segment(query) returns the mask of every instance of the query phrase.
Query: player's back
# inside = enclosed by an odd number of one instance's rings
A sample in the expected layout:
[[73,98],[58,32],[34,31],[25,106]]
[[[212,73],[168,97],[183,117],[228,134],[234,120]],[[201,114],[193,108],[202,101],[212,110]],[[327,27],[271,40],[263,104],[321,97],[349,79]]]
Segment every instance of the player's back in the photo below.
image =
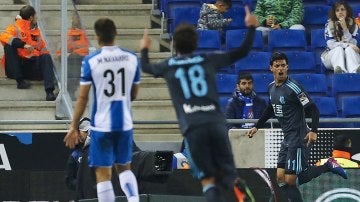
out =
[[131,93],[132,85],[140,82],[140,74],[137,56],[133,53],[125,50],[123,50],[116,46],[104,46],[102,49],[89,56],[84,59],[81,82],[90,82],[94,85],[93,88],[95,94],[94,99],[92,118],[94,129],[100,131],[119,131],[132,129],[131,104]]
[[186,131],[191,125],[195,125],[214,122],[218,123],[226,120],[225,119],[219,107],[218,95],[217,93],[215,79],[216,68],[209,56],[201,54],[194,54],[192,55],[188,55],[171,58],[165,62],[167,66],[165,72],[164,77],[167,82],[172,100],[175,108],[182,132]]

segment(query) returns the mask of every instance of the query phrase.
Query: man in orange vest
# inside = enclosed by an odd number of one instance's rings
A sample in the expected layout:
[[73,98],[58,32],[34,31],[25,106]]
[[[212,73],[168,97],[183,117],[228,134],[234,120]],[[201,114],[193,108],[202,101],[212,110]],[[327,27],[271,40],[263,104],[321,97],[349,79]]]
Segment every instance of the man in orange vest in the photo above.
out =
[[[357,162],[351,160],[351,154],[350,152],[352,143],[350,138],[343,135],[338,135],[334,137],[334,148],[332,152],[332,157],[344,168],[359,168],[360,166]],[[321,159],[320,161],[315,164],[317,165],[322,165],[328,160],[326,159]]]
[[37,25],[37,17],[35,9],[31,6],[28,5],[21,8],[19,16],[16,17],[15,23],[8,26],[0,35],[0,40],[4,47],[5,57],[5,72],[8,78],[16,79],[18,89],[26,89],[30,88],[30,83],[24,79],[37,80],[44,80],[44,84],[46,93],[46,101],[52,101],[56,99],[56,97],[53,92],[54,90],[54,82],[53,63],[51,57]]

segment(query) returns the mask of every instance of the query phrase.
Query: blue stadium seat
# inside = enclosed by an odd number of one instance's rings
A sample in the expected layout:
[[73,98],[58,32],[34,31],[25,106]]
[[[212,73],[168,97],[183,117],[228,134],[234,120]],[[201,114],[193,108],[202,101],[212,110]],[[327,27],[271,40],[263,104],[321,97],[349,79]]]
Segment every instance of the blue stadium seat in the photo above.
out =
[[316,64],[318,68],[318,73],[325,73],[326,71],[326,69],[324,65],[323,65],[320,57],[322,52],[324,51],[327,45],[326,44],[325,36],[324,32],[324,28],[320,29],[312,29],[311,32],[311,46],[310,44],[311,49],[315,54],[315,58]]
[[269,68],[269,62],[271,57],[271,53],[269,52],[249,52],[247,56],[246,57],[241,59],[237,62],[235,64],[235,73],[237,73],[240,71],[247,71],[263,73],[267,73],[270,71]]
[[288,60],[289,68],[292,73],[315,73],[317,69],[316,68],[315,56],[313,52],[297,51],[286,51],[284,52],[287,56]]
[[357,18],[359,13],[360,13],[360,1],[358,2],[359,4],[352,6],[354,14],[354,17]]
[[[240,47],[240,46],[245,38],[247,33],[247,29],[238,29],[236,30],[227,30],[226,33],[225,38],[225,42],[226,50],[229,50],[235,48]],[[264,45],[263,42],[262,33],[261,31],[256,31],[254,41],[252,45],[252,50],[261,51],[265,50],[264,49]]]
[[202,52],[208,51],[219,50],[221,49],[221,37],[219,31],[215,30],[197,30],[198,34],[198,45],[197,52],[201,51]]
[[231,97],[227,96],[220,96],[219,99],[221,111],[224,113],[226,112],[226,107],[228,102]]
[[307,44],[304,30],[295,30],[283,29],[281,30],[273,30],[269,32],[268,41],[268,47],[269,51],[282,50],[298,50],[305,51],[307,48]]
[[237,75],[233,74],[217,74],[216,76],[217,90],[219,94],[228,95],[232,94],[236,87],[237,79]]
[[292,74],[289,76],[298,82],[299,82],[310,95],[322,96],[326,96],[327,92],[327,83],[326,76],[323,74],[313,74],[307,73],[309,74]]
[[328,17],[328,12],[331,8],[330,6],[326,5],[305,5],[304,8],[304,17],[302,23],[307,29],[317,28],[324,27],[325,23],[326,24]]
[[311,97],[313,101],[316,105],[318,108],[320,113],[320,117],[329,118],[333,117],[334,118],[338,116],[337,111],[336,102],[334,97]]
[[200,7],[187,7],[185,8],[176,8],[172,10],[173,14],[172,13],[173,17],[168,19],[168,28],[169,33],[173,33],[173,32],[178,25],[182,23],[188,23],[194,25],[196,28],[199,17]]
[[333,94],[334,96],[345,95],[354,95],[356,92],[359,96],[360,94],[360,74],[356,74],[346,73],[344,74],[334,74],[332,77],[332,86]]
[[342,117],[350,118],[355,117],[360,117],[360,97],[358,96],[354,96],[350,97],[344,97],[342,100],[342,106],[341,104],[342,112]]
[[227,11],[229,12],[224,13],[224,17],[227,18],[231,18],[232,20],[232,21],[229,25],[225,27],[225,30],[239,29],[243,29],[247,27],[245,25],[244,23],[245,11],[243,6],[240,6],[234,5]]
[[254,91],[258,94],[268,94],[268,86],[272,81],[273,83],[274,79],[273,74],[269,73],[254,73],[256,74],[252,74],[252,75],[254,79]]
[[201,0],[160,0],[160,10],[165,13],[165,17],[169,18],[173,18],[174,16],[172,12],[175,8],[179,8],[196,7],[200,7],[201,5]]

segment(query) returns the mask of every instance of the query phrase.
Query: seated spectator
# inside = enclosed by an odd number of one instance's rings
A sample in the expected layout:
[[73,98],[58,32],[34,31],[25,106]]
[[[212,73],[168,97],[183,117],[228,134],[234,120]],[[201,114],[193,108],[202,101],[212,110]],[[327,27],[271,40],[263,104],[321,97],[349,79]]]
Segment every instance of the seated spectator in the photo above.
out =
[[232,6],[232,4],[231,0],[216,0],[215,4],[210,4],[204,3],[201,8],[200,13],[200,15],[197,26],[197,29],[204,30],[217,30],[223,33],[223,29],[233,20],[229,18],[224,18],[223,13],[227,12]]
[[262,31],[262,36],[263,34],[264,41],[267,41],[269,30],[288,29],[301,30],[305,30],[305,27],[301,23],[303,19],[304,11],[303,4],[301,0],[294,0],[290,1],[284,0],[278,0],[274,2],[273,0],[257,0],[256,6],[255,8],[254,15],[258,17],[259,22],[260,26],[256,29]]
[[89,54],[89,48],[90,44],[85,30],[82,28],[81,23],[79,17],[75,14],[74,13],[72,21],[72,25],[68,32],[67,44],[69,56],[68,54],[68,62],[70,65],[69,69],[70,71],[74,68],[78,69],[79,74],[76,76],[80,77],[80,72],[81,64],[83,57]]
[[324,65],[327,69],[334,70],[334,73],[360,73],[360,50],[357,46],[357,42],[356,38],[358,30],[358,26],[357,26],[353,17],[353,9],[344,1],[340,1],[334,3],[329,13],[329,17],[328,21],[325,26],[325,37],[327,45],[326,50],[322,53],[321,58]]
[[30,88],[30,83],[24,79],[37,80],[44,80],[44,84],[46,93],[46,101],[52,101],[56,99],[56,97],[53,92],[55,88],[54,83],[53,62],[45,43],[37,26],[37,16],[34,8],[28,5],[21,8],[19,16],[16,17],[15,23],[8,26],[0,35],[0,40],[4,47],[5,59],[5,71],[7,78],[16,79],[18,89],[26,89]]
[[[257,119],[260,117],[266,106],[266,101],[263,99],[257,96],[253,89],[254,89],[253,78],[251,74],[245,73],[239,73],[235,90],[232,97],[229,101],[226,107],[226,119]],[[243,124],[236,124],[230,125],[230,128],[252,128],[254,125],[254,123],[245,123]]]
[[[352,143],[350,138],[345,136],[346,135],[338,135],[334,137],[334,145],[332,153],[332,157],[344,168],[359,168],[360,166],[357,162],[351,160],[351,152],[350,154]],[[322,165],[327,162],[328,159],[321,159],[320,161],[315,164],[317,165]]]

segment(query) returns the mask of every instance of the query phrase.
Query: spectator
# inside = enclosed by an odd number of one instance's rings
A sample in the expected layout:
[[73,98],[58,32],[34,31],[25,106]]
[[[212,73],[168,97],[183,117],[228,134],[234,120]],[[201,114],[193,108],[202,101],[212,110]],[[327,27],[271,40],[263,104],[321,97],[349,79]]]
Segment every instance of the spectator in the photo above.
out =
[[300,24],[302,22],[304,11],[302,0],[293,0],[289,1],[285,0],[278,0],[274,2],[273,0],[258,0],[255,9],[254,13],[258,18],[260,26],[256,29],[261,31],[265,42],[267,39],[269,30],[288,29],[301,30],[305,30],[304,26]]
[[[252,75],[247,73],[239,73],[235,91],[234,92],[232,97],[229,101],[226,107],[226,119],[259,119],[266,106],[266,101],[258,96],[256,94],[253,89],[254,88],[253,79]],[[235,124],[229,126],[232,128],[250,128],[254,126],[254,123],[245,123],[243,124]]]
[[32,6],[27,5],[20,9],[20,13],[17,17],[14,24],[9,25],[0,35],[0,40],[4,47],[5,57],[5,72],[8,78],[16,79],[18,89],[26,89],[30,88],[30,83],[24,79],[36,80],[43,79],[46,93],[46,101],[52,101],[56,99],[56,97],[53,92],[55,87],[54,84],[53,63],[51,57],[44,41],[41,35],[40,30],[37,26],[37,16],[35,10]]
[[81,162],[83,152],[84,148],[88,148],[88,146],[90,138],[88,137],[90,126],[90,121],[91,120],[86,117],[85,117],[80,120],[78,129],[79,131],[79,143],[72,152],[69,157],[66,165],[65,176],[65,183],[69,190],[73,190],[74,191],[76,190],[77,180],[77,174],[80,162]]
[[353,17],[353,9],[344,1],[340,1],[334,3],[329,13],[329,17],[328,21],[325,26],[325,37],[327,45],[326,50],[321,54],[321,59],[325,67],[328,69],[334,70],[334,73],[360,73],[360,51],[358,46],[357,48],[357,42],[356,38],[358,30],[358,28]]
[[[332,157],[344,168],[359,168],[360,166],[357,162],[351,160],[351,152],[350,154],[352,143],[350,138],[345,136],[346,135],[338,135],[334,137],[334,145],[332,153]],[[322,165],[326,163],[327,159],[322,159],[315,165]]]
[[204,30],[217,30],[223,33],[223,28],[227,26],[232,20],[231,18],[224,18],[223,13],[227,12],[232,6],[232,4],[231,0],[216,0],[215,4],[210,4],[204,3],[201,8],[200,13],[200,15],[197,26],[197,29]]

